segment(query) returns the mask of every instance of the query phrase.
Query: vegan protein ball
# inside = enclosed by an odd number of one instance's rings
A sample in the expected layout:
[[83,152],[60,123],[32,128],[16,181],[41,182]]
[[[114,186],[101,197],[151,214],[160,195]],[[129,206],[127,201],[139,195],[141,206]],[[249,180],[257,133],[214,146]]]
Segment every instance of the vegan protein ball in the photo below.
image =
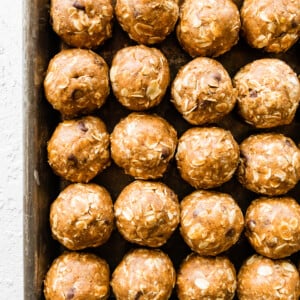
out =
[[221,185],[231,179],[239,163],[239,146],[232,136],[231,132],[221,128],[215,127],[196,127],[188,129],[180,138],[177,146],[176,160],[178,169],[182,178],[195,188],[202,188],[206,189],[220,186]]
[[138,180],[131,183],[124,188],[119,195],[114,205],[114,209],[116,218],[116,224],[119,231],[126,240],[141,245],[151,247],[159,247],[165,243],[175,230],[180,220],[180,209],[177,196],[168,186],[161,182],[143,181]]
[[90,116],[86,116],[78,119],[68,120],[59,123],[48,142],[47,151],[48,149],[48,161],[54,172],[61,177],[72,182],[76,182],[87,183],[110,164],[109,143],[109,136],[104,123],[100,118]]
[[182,115],[185,120],[194,125],[200,125],[214,122],[222,118],[232,110],[236,102],[236,92],[232,85],[231,78],[222,64],[212,59],[204,57],[200,57],[191,61],[180,69],[175,79],[172,84],[172,101],[177,109]]
[[249,45],[255,48],[262,49],[268,52],[273,52],[277,53],[284,52],[291,48],[297,41],[300,35],[300,2],[292,0],[245,0],[241,10],[242,32]]
[[288,260],[274,260],[258,255],[253,255],[246,260],[242,266],[237,276],[238,282],[237,291],[238,299],[243,300],[254,300],[258,299],[273,300],[286,299],[297,300],[299,297],[299,274],[295,266]]
[[245,233],[250,243],[257,253],[267,257],[275,259],[287,257],[300,250],[300,206],[293,198],[287,197],[283,197],[279,198],[260,198],[253,201],[251,203],[247,210],[245,218]]
[[240,26],[240,17],[238,8],[233,1],[229,0],[185,0],[180,8],[179,22],[177,26],[177,37],[182,47],[191,57],[202,56],[216,57],[228,51],[238,42]]
[[233,83],[237,90],[238,94],[237,103],[239,113],[246,122],[258,128],[270,128],[282,125],[290,124],[293,120],[300,100],[300,84],[296,74],[284,61],[273,58],[264,58],[252,62],[241,68],[234,77]]
[[213,300],[217,299],[224,300],[232,300],[235,294],[237,284],[236,279],[236,272],[234,266],[227,257],[205,257],[192,253],[183,261],[177,274],[177,293],[179,300],[202,299]]
[[124,169],[125,173],[130,175],[138,179],[155,179],[163,176],[168,167],[169,161],[173,158],[177,144],[177,134],[175,130],[166,120],[159,116],[142,113],[132,113],[120,121],[115,127],[111,135],[111,155],[115,163],[120,167]]
[[109,38],[112,36],[112,30],[113,8],[111,0],[51,0],[50,13],[53,29],[62,40],[67,44],[73,47],[80,48],[96,48],[104,43]]
[[123,48],[117,52],[113,59],[110,71],[110,78],[114,94],[119,102],[128,109],[139,111],[148,109],[159,104],[166,92],[170,79],[170,74],[168,61],[160,50],[141,45]]
[[93,183],[87,184],[76,183],[68,186],[62,191],[51,205],[50,212],[50,224],[53,237],[70,250],[79,250],[90,247],[97,247],[105,243],[109,238],[114,226],[114,217],[112,200],[107,190],[103,187]]
[[296,185],[299,179],[300,163],[299,150],[291,138],[279,133],[263,133],[252,135],[244,140],[240,146],[241,158],[237,173],[239,182],[246,188],[256,193],[270,196],[281,195],[286,193]]
[[47,99],[56,110],[60,111],[65,118],[70,118],[85,114],[91,113],[103,105],[110,91],[109,84],[108,66],[102,57],[95,53],[89,50],[79,49],[67,49],[60,52],[52,58],[49,64],[44,82],[45,94]]
[[109,267],[105,260],[96,256],[96,255],[86,253],[70,252],[66,252],[54,260],[46,275],[44,283],[44,294],[46,300],[68,300],[95,299],[104,300],[108,298],[109,294],[109,288],[110,272]]
[[169,299],[176,282],[176,273],[170,258],[160,250],[136,249],[126,254],[112,274],[111,284],[113,292],[117,300],[134,300],[138,299],[151,300],[165,300]]
[[219,254],[227,250],[237,242],[244,227],[244,218],[240,208],[231,196],[228,194],[211,191],[197,190],[184,198],[181,202],[181,209],[180,232],[184,240],[192,250],[201,255],[214,256]]
[[115,10],[117,19],[124,31],[128,33],[130,38],[140,44],[145,44],[149,45],[158,43],[164,40],[173,30],[177,21],[179,12],[178,0],[117,0]]

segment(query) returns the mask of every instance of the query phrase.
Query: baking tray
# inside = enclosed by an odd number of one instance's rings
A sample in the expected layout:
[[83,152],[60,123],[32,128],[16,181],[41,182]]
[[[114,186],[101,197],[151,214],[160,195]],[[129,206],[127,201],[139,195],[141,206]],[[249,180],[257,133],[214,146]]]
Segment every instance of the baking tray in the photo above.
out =
[[[24,242],[24,300],[38,300],[43,299],[43,279],[52,261],[65,249],[52,239],[48,220],[50,204],[68,183],[55,176],[47,162],[46,144],[61,117],[45,100],[43,89],[43,81],[49,60],[63,47],[59,39],[52,30],[49,18],[49,0],[25,0],[23,8],[23,15],[24,91]],[[300,46],[299,42],[285,54],[270,55],[250,48],[241,38],[239,42],[230,52],[216,59],[221,62],[232,77],[244,64],[260,58],[267,57],[275,57],[286,61],[299,75],[300,71]],[[115,229],[110,239],[105,245],[88,251],[95,253],[107,260],[112,271],[132,245],[121,238]],[[114,201],[122,188],[133,180],[130,176],[125,175],[120,168],[113,164],[109,168],[99,175],[93,181],[108,188]],[[171,70],[171,79],[173,80],[179,68],[191,59],[180,47],[173,32],[164,42],[157,46],[165,54],[169,61]],[[177,129],[179,137],[186,129],[191,127],[179,114],[170,102],[170,88],[160,105],[150,111],[167,119]],[[96,50],[110,65],[113,55],[121,48],[134,44],[122,30],[115,20],[113,38],[106,42],[104,46]],[[95,114],[104,120],[110,133],[119,120],[130,113],[119,104],[111,93],[104,106]],[[231,130],[236,140],[240,142],[249,135],[258,131],[243,122],[237,115],[235,110],[216,125]],[[236,199],[244,214],[250,202],[258,196],[246,190],[234,178],[216,190],[231,194]],[[170,255],[176,269],[182,260],[190,251],[183,241],[177,230],[170,239],[161,249]],[[162,180],[176,192],[181,199],[193,190],[190,186],[181,179],[173,162]],[[254,252],[242,234],[237,244],[224,254],[230,258],[238,271],[242,262]],[[300,143],[300,110],[298,110],[294,121],[291,125],[269,130],[259,130],[259,132],[270,131],[282,132],[292,138],[296,143]],[[300,183],[287,194],[298,199],[300,194]],[[299,254],[291,256],[292,261],[298,264]],[[241,7],[242,1],[235,1],[237,5]],[[177,299],[174,292],[172,299]]]

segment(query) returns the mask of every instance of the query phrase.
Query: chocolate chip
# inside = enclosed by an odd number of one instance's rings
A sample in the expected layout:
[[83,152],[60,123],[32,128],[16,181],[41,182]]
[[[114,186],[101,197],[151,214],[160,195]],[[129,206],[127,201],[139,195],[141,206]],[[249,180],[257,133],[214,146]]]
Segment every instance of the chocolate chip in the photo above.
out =
[[199,214],[199,210],[197,209],[196,208],[193,212],[193,217],[197,217]]
[[70,154],[67,158],[72,164],[76,166],[78,164],[78,160],[74,154]]
[[71,98],[74,102],[75,101],[83,97],[84,94],[83,91],[76,89],[72,92],[71,97]]
[[86,132],[88,131],[88,129],[83,121],[79,121],[78,126],[81,131]]
[[228,230],[225,235],[226,237],[230,238],[234,237],[236,232],[235,229],[232,228]]
[[161,155],[161,159],[163,159],[163,160],[169,157],[170,153],[170,152],[169,148],[164,147],[163,149],[162,147]]
[[75,294],[75,290],[76,291],[74,287],[72,287],[72,289],[71,287],[67,293],[66,298],[66,300],[70,300],[74,298]]
[[138,291],[137,294],[136,294],[134,299],[137,300],[141,299],[139,298],[144,294],[140,291]]
[[219,82],[221,81],[222,77],[220,73],[218,72],[217,72],[213,74],[213,78]]
[[298,26],[298,25],[297,21],[293,20],[292,19],[291,26],[293,28],[297,28]]
[[290,141],[291,140],[286,139],[285,142],[287,146],[292,147],[292,145]]
[[73,4],[73,8],[74,7],[77,9],[85,11],[85,6],[79,3],[80,2],[76,0]]
[[257,95],[257,91],[253,90],[250,90],[250,97],[252,98],[256,98],[258,94]]
[[277,246],[277,243],[274,241],[267,241],[266,244],[268,247],[273,248]]

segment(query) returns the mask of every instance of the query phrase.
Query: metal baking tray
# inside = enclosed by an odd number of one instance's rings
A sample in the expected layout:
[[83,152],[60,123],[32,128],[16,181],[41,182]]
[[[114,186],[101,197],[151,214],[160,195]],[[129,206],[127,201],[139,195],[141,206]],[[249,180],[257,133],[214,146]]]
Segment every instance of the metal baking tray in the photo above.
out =
[[[43,81],[49,60],[60,50],[62,46],[59,39],[52,30],[49,18],[49,0],[25,0],[23,9],[24,81],[24,188],[24,280],[25,284],[24,299],[29,300],[37,300],[44,299],[43,292],[43,279],[51,263],[64,249],[51,236],[48,218],[50,204],[67,183],[54,175],[47,162],[46,144],[61,117],[45,100],[43,89]],[[300,71],[300,46],[299,42],[285,54],[270,55],[250,48],[241,38],[238,44],[229,52],[216,59],[221,62],[232,77],[244,64],[259,58],[268,57],[276,57],[286,61],[299,75]],[[123,240],[115,229],[110,239],[105,245],[88,251],[95,253],[107,260],[112,272],[125,253],[134,246]],[[108,168],[92,181],[106,187],[110,192],[114,201],[125,185],[134,180],[122,172],[115,164]],[[171,79],[173,80],[179,68],[191,59],[180,47],[173,32],[164,42],[157,46],[165,54],[169,61],[171,70]],[[115,21],[114,25],[113,38],[106,42],[104,46],[96,50],[110,65],[113,56],[119,49],[134,44]],[[161,104],[150,111],[167,119],[177,129],[179,137],[190,125],[185,122],[170,102],[170,88]],[[116,100],[111,93],[105,105],[95,114],[104,120],[110,133],[118,121],[123,117],[129,114]],[[231,130],[236,139],[239,143],[250,134],[258,131],[245,124],[234,111],[216,125]],[[183,241],[177,230],[167,243],[161,247],[171,258],[176,269],[182,260],[190,251]],[[246,190],[234,178],[216,190],[227,192],[233,196],[245,212],[251,200],[258,196]],[[176,192],[181,199],[193,190],[190,186],[181,179],[173,162],[162,180]],[[240,266],[244,259],[254,253],[243,235],[236,245],[224,254],[232,260],[238,272]],[[294,121],[291,125],[278,128],[269,131],[281,132],[292,138],[296,143],[300,143],[300,111],[299,109]],[[287,194],[298,199],[300,194],[300,183]],[[299,254],[291,257],[292,261],[298,262]],[[240,8],[243,1],[235,1]],[[171,299],[176,299],[175,292]]]

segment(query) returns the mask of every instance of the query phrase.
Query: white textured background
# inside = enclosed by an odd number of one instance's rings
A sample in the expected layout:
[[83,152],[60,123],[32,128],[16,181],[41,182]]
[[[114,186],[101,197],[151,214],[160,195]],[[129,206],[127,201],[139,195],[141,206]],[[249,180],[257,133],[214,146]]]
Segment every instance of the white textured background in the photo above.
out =
[[23,223],[22,209],[23,201],[23,184],[22,171],[23,167],[22,146],[22,117],[22,25],[22,0],[1,0],[0,19],[0,127],[0,293],[1,291],[0,299],[19,300],[23,299],[23,257],[22,259],[23,245],[22,237]]

